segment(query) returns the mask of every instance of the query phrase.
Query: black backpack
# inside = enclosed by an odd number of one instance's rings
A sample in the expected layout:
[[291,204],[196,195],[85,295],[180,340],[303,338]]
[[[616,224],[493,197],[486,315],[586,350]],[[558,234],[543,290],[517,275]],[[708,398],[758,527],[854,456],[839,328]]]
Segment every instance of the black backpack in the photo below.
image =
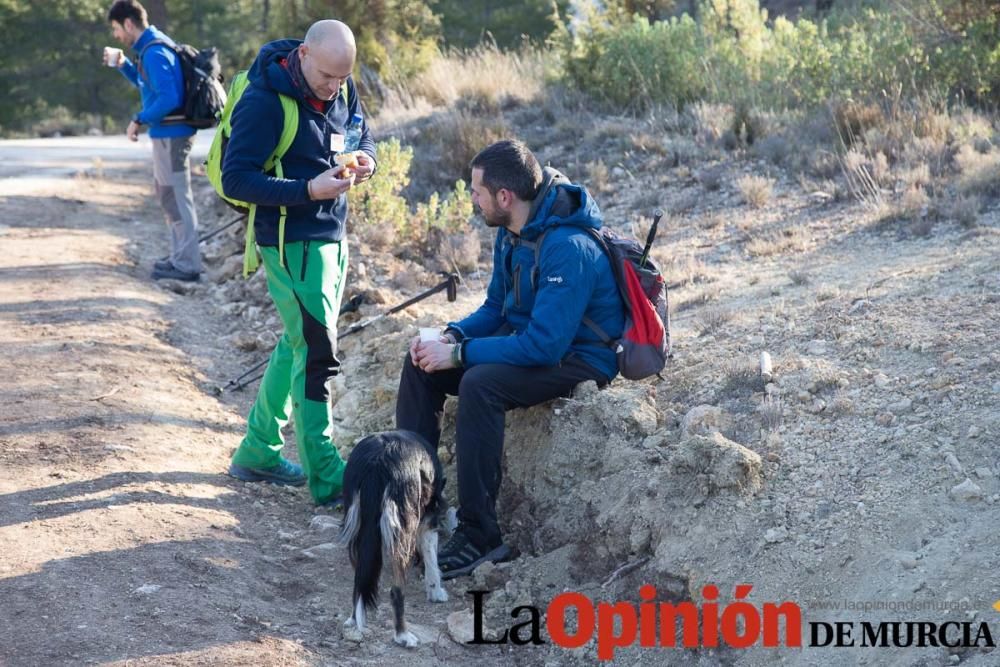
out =
[[146,50],[157,43],[168,47],[177,55],[182,71],[184,86],[184,99],[182,105],[164,118],[163,124],[185,124],[201,129],[215,126],[226,101],[226,91],[222,84],[224,80],[218,58],[218,51],[214,46],[199,50],[187,44],[171,44],[163,40],[154,40],[145,46],[139,56],[138,67],[142,75],[142,60]]

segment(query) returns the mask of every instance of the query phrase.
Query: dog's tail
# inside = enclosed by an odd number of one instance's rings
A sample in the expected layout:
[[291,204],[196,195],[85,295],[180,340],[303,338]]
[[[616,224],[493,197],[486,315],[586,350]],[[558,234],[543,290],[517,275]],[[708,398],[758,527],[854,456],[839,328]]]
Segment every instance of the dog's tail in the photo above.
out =
[[350,504],[341,531],[341,542],[346,545],[350,559],[355,571],[353,599],[356,607],[359,600],[369,612],[374,612],[378,599],[379,583],[383,560],[383,540],[380,527],[381,501],[381,485],[375,479],[362,479],[360,485],[349,500]]

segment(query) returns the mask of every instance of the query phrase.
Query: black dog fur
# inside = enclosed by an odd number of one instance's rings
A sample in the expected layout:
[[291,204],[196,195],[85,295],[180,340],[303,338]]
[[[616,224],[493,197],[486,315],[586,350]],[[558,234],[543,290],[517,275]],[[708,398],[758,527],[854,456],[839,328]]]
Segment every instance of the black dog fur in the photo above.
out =
[[403,616],[404,606],[403,586],[407,569],[413,562],[419,550],[425,568],[425,589],[429,601],[442,602],[448,599],[441,582],[437,561],[437,530],[442,521],[446,506],[443,496],[444,478],[437,454],[425,439],[413,432],[398,430],[369,435],[357,444],[348,459],[343,481],[345,516],[340,539],[346,545],[355,574],[351,616],[347,623],[363,631],[367,615],[377,608],[380,575],[384,564],[391,568],[393,582],[390,594],[395,618],[394,642],[411,648],[418,644],[417,638],[407,630]]

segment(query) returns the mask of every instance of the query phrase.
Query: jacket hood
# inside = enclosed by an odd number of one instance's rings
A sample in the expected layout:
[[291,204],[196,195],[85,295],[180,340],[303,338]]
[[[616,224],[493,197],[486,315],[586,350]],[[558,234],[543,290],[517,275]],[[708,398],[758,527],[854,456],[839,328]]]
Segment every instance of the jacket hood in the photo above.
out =
[[598,206],[585,188],[571,183],[568,178],[556,169],[545,167],[543,171],[543,182],[538,194],[532,204],[528,217],[528,222],[522,230],[520,236],[527,241],[532,241],[548,228],[555,225],[565,225],[596,229],[602,227],[602,217]]
[[249,80],[253,85],[301,100],[305,99],[306,92],[296,87],[287,71],[278,61],[286,57],[301,44],[303,40],[291,39],[283,39],[263,44],[247,75]]
[[171,44],[176,44],[173,40],[154,25],[149,25],[140,35],[131,48],[137,54],[141,54],[145,47],[154,41],[159,40]]

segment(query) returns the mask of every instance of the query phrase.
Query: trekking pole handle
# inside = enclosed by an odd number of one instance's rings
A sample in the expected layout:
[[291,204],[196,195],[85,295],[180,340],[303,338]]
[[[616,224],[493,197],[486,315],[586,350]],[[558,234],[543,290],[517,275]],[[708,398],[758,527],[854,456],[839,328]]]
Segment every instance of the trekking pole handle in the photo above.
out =
[[659,222],[663,215],[663,211],[657,208],[654,212],[654,220],[648,233],[642,256],[640,262],[640,267],[645,266],[654,240],[657,232]]

